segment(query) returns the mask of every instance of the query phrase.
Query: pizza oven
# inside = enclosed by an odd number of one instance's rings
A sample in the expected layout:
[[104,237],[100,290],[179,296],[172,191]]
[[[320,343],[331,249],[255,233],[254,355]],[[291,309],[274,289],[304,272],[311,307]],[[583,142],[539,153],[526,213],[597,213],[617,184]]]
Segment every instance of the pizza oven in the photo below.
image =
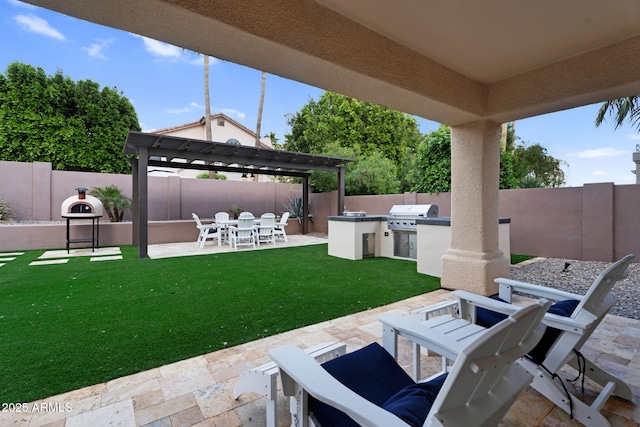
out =
[[103,205],[100,200],[92,196],[86,194],[87,189],[83,187],[77,187],[77,195],[72,196],[64,200],[61,206],[61,216],[64,218],[98,218],[103,216]]

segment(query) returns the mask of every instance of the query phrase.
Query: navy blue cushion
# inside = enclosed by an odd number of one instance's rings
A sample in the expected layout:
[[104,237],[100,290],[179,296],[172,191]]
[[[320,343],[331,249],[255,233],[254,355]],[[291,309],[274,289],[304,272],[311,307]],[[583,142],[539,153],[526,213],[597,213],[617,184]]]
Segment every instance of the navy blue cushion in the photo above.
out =
[[383,408],[401,418],[408,424],[412,426],[419,427],[423,426],[426,418],[432,406],[446,379],[448,374],[445,373],[428,382],[415,384],[408,386],[401,390],[384,403]]
[[[544,360],[548,352],[560,334],[560,330],[553,328],[547,327],[539,343],[526,355],[537,364],[541,364]],[[487,328],[492,326],[509,316],[499,313],[493,311],[478,307],[476,310],[476,323]],[[570,317],[580,301],[574,300],[564,300],[554,304],[549,308],[547,312],[565,317]],[[500,301],[507,302],[496,296],[490,298]]]
[[[378,406],[382,406],[389,398],[404,388],[415,383],[407,373],[400,367],[389,353],[377,343],[373,343],[363,348],[322,364],[323,368],[343,384],[356,393]],[[323,426],[359,426],[344,413],[309,396],[309,409]]]
[[211,234],[215,233],[219,230],[215,229],[209,229],[208,233]]

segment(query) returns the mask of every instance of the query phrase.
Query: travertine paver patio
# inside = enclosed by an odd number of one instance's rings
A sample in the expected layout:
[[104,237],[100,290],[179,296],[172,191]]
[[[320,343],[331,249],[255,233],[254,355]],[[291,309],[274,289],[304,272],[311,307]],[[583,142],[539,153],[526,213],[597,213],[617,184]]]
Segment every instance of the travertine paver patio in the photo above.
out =
[[[233,400],[233,387],[244,370],[269,362],[268,350],[286,343],[294,343],[304,348],[323,342],[340,341],[346,343],[349,352],[381,338],[381,327],[376,317],[383,312],[405,312],[449,298],[449,291],[439,290],[434,292],[363,312],[328,321],[186,360],[28,404],[26,413],[0,412],[0,426],[92,427],[109,426],[145,426],[149,427],[216,426],[224,427],[247,426],[261,426],[265,424],[264,399],[254,393],[246,393],[237,400]],[[585,351],[590,358],[631,383],[637,396],[640,396],[640,321],[613,316],[608,316],[587,345]],[[571,426],[579,424],[531,389],[519,399],[500,425],[504,426]],[[612,397],[602,411],[613,426],[638,426],[640,421],[639,397],[631,403]],[[429,356],[423,365],[424,373],[435,373],[440,363],[436,356]],[[288,425],[287,401],[280,395],[279,406],[280,425]],[[403,343],[400,362],[408,367],[410,360],[410,345]],[[587,399],[592,398],[594,385],[586,382]],[[202,330],[202,339],[206,339],[207,332]]]

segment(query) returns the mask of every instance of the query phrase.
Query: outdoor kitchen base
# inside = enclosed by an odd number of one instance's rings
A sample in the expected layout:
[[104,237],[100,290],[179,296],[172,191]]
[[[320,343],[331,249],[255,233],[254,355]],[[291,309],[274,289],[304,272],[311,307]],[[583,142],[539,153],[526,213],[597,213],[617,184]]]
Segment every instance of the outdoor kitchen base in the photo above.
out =
[[[451,244],[451,229],[450,217],[420,217],[414,220],[415,226],[415,231],[407,230],[396,230],[389,228],[387,215],[369,215],[365,216],[328,216],[328,255],[353,260],[359,260],[367,257],[367,249],[362,242],[372,238],[376,241],[373,245],[375,257],[385,257],[412,260],[416,261],[417,272],[436,277],[442,277],[442,260]],[[499,248],[508,260],[510,257],[509,218],[499,218]]]

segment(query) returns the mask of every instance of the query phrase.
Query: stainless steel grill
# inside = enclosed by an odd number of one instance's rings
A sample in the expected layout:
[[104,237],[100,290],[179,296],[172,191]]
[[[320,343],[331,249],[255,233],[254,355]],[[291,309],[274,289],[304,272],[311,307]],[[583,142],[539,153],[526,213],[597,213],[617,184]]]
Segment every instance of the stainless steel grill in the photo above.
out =
[[395,231],[403,231],[416,232],[416,220],[419,218],[430,218],[438,216],[438,205],[425,204],[423,205],[394,205],[391,209],[387,218],[387,225],[390,230]]

